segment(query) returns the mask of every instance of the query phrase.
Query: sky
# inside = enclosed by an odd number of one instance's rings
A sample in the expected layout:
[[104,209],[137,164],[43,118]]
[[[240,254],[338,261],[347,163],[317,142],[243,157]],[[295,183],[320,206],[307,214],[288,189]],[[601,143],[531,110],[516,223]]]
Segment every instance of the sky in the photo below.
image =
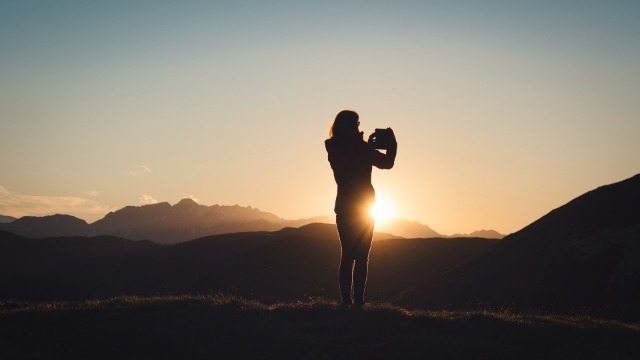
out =
[[0,0],[0,214],[12,216],[70,214],[91,222],[123,206],[178,201],[189,196],[201,204],[252,206],[290,220],[332,214],[336,188],[323,144],[334,116],[343,108],[357,111],[366,135],[381,127],[393,127],[399,146],[394,169],[373,171],[373,187],[393,202],[396,216],[422,222],[444,235],[491,228],[508,235],[576,197],[599,186],[623,180],[640,173],[640,1],[493,1],[240,1],[60,1]]

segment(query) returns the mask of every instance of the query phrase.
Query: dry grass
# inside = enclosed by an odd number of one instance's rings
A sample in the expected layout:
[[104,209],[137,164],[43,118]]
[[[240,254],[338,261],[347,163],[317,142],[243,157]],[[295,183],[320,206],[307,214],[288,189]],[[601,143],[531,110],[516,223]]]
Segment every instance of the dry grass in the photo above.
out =
[[640,325],[584,316],[518,314],[508,309],[497,311],[446,311],[410,310],[387,303],[373,303],[362,310],[342,309],[336,301],[320,298],[310,298],[293,302],[265,303],[224,294],[191,294],[179,296],[128,296],[80,301],[36,303],[5,301],[0,303],[0,358],[212,358],[315,358],[319,359],[362,358],[465,358],[482,359],[593,358],[640,359]]

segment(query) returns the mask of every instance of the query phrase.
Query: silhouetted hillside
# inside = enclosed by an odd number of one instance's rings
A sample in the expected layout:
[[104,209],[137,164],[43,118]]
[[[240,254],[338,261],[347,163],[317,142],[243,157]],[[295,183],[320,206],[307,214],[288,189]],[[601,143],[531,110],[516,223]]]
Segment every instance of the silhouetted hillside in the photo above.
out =
[[[337,296],[337,271],[340,255],[340,247],[335,225],[323,224],[312,224],[299,228],[287,228],[274,232],[250,232],[210,236],[170,246],[146,242],[125,240],[113,237],[28,239],[6,232],[0,232],[0,299],[25,299],[40,300],[100,298],[125,294],[147,295],[221,291],[269,301],[299,299],[308,296],[322,296],[330,298]],[[393,239],[374,241],[371,254],[369,292],[371,299],[392,299],[409,289],[421,286],[442,273],[484,252],[496,244],[497,240],[479,239]]]
[[41,217],[26,216],[8,223],[0,224],[0,230],[8,231],[22,236],[34,238],[40,238],[62,236],[90,236],[94,234],[92,228],[85,221],[69,215],[62,215],[59,214]]
[[331,224],[335,224],[335,216],[318,216],[310,218],[293,220],[287,220],[287,227],[297,228],[309,224],[318,223]]
[[0,224],[9,223],[16,220],[16,218],[9,216],[0,215]]
[[593,190],[556,209],[525,228],[504,238],[494,249],[407,297],[404,301],[419,306],[497,306],[511,305],[515,307],[558,311],[579,310],[600,314],[639,318],[640,288],[640,174],[629,179]]
[[149,241],[130,241],[109,236],[91,237],[69,237],[38,239],[24,238],[8,232],[0,231],[0,299],[31,299],[35,300],[88,298],[110,296],[129,293],[152,294],[161,286],[157,281],[158,267],[164,247]]

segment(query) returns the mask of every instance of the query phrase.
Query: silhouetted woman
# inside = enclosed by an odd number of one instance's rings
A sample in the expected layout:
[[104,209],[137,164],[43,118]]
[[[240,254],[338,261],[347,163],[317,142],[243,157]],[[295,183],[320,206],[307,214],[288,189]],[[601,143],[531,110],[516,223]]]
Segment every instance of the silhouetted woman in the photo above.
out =
[[331,128],[330,139],[325,140],[325,146],[328,153],[328,157],[337,185],[337,194],[335,204],[336,222],[341,244],[342,255],[339,270],[339,282],[343,305],[363,306],[368,267],[369,253],[373,236],[374,220],[371,214],[371,208],[375,202],[375,192],[371,182],[372,165],[382,169],[391,169],[394,164],[397,148],[397,144],[392,132],[392,143],[387,150],[386,154],[375,149],[363,139],[363,133],[359,129],[359,117],[356,112],[345,110],[337,114]]

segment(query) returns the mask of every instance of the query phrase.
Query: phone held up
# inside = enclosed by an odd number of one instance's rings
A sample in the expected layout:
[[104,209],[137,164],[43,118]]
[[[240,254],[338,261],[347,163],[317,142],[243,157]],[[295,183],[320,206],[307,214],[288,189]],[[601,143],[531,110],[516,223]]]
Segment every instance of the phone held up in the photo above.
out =
[[368,143],[375,149],[387,150],[390,148],[396,143],[395,136],[392,129],[388,128],[384,129],[376,128],[374,133],[369,136]]

